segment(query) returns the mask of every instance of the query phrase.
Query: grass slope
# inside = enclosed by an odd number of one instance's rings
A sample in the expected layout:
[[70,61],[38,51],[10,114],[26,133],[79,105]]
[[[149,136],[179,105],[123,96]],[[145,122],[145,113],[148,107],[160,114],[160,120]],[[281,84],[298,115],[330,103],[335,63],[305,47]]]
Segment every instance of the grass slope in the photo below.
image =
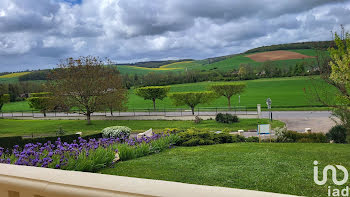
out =
[[[316,185],[313,180],[313,160],[319,161],[319,169],[323,169],[326,165],[332,164],[343,165],[345,168],[350,169],[350,145],[336,144],[307,144],[297,143],[293,144],[277,143],[237,143],[235,144],[226,144],[206,146],[190,147],[179,147],[157,154],[119,163],[113,168],[108,168],[101,171],[100,173],[124,176],[181,182],[186,183],[246,189],[289,194],[304,196],[327,196],[327,188],[330,182],[322,186]],[[340,189],[349,184],[349,182],[342,187],[334,187]],[[342,174],[338,179],[341,180]]]
[[[231,98],[232,106],[245,106],[252,109],[255,109],[257,104],[262,104],[262,107],[266,107],[265,103],[267,98],[272,98],[272,106],[274,110],[296,110],[310,110],[310,107],[315,106],[320,106],[320,103],[311,102],[308,98],[308,95],[304,93],[304,88],[310,87],[309,77],[290,77],[288,78],[279,78],[267,79],[249,80],[245,81],[247,88],[245,92],[241,95],[240,104],[238,102],[238,97],[237,95]],[[129,90],[129,99],[127,104],[129,111],[136,109],[153,109],[152,101],[144,99],[134,94],[133,89]],[[218,82],[200,82],[198,83],[182,84],[172,85],[170,92],[203,91],[207,90],[208,86]],[[3,107],[2,112],[24,111],[30,111],[29,105],[25,102],[6,103]],[[171,108],[181,108],[186,109],[189,107],[183,106],[176,107],[168,97],[164,99],[155,101],[158,109]],[[199,107],[227,107],[227,99],[224,97],[220,97],[211,103],[199,105]],[[320,79],[319,83],[323,83]]]
[[[193,127],[200,128],[207,128],[211,130],[222,130],[226,128],[232,131],[236,131],[240,129],[249,130],[256,129],[258,123],[264,124],[269,122],[265,119],[241,119],[239,123],[230,124],[218,123],[213,120],[203,120],[201,124],[196,124],[192,121],[177,121],[155,120],[93,120],[93,125],[87,125],[85,120],[22,120],[4,119],[0,119],[0,136],[30,136],[33,134],[34,136],[43,135],[55,135],[57,130],[61,127],[67,134],[71,134],[82,131],[84,135],[99,132],[104,128],[110,126],[128,126],[135,132],[148,130],[149,128],[153,128],[155,130],[162,130],[165,128],[180,128],[185,129]],[[282,127],[284,123],[276,120],[272,122],[272,127]]]
[[[298,108],[321,104],[317,103],[312,103],[307,99],[307,95],[305,95],[304,88],[309,87],[310,85],[308,77],[292,77],[288,78],[284,78],[262,79],[245,81],[247,85],[246,91],[241,95],[240,104],[238,102],[238,97],[237,95],[231,98],[232,105],[246,106],[252,108],[256,108],[257,103],[265,106],[266,99],[270,97],[272,100],[272,107],[277,108],[291,108],[295,107]],[[204,91],[212,84],[217,82],[201,82],[199,83],[171,85],[171,92],[203,91]],[[129,109],[138,108],[152,108],[152,101],[148,100],[143,100],[143,98],[136,96],[131,89],[130,92],[128,105]],[[227,100],[225,97],[221,97],[210,104],[198,105],[201,107],[227,107]],[[169,98],[165,98],[164,100],[157,100],[157,105],[159,109],[175,107]],[[321,79],[319,83],[322,83]],[[184,108],[188,107],[182,106]]]
[[[159,68],[148,68],[133,66],[117,66],[121,73],[126,74],[126,73],[131,74],[136,74],[140,75],[149,73],[150,72],[183,72],[186,68],[190,70],[215,70],[226,71],[239,68],[239,65],[243,63],[248,63],[254,66],[258,66],[262,64],[261,62],[256,62],[249,58],[244,56],[248,54],[239,54],[221,61],[209,64],[205,60],[195,61],[190,61],[178,62],[162,66]],[[288,60],[274,61],[278,66],[285,67],[293,66],[297,63],[305,61],[308,62],[313,61],[313,57],[308,59],[298,59]],[[310,56],[315,56],[316,54],[315,50],[311,49],[301,49],[297,50],[288,50]]]

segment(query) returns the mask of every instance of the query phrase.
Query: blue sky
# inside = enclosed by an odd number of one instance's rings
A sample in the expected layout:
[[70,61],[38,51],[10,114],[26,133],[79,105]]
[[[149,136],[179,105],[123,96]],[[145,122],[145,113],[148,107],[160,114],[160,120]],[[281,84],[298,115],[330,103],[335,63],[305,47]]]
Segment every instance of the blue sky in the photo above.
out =
[[0,72],[52,68],[62,59],[89,55],[107,57],[117,63],[128,62],[188,58],[199,59],[243,52],[252,48],[266,45],[295,42],[328,40],[332,38],[330,31],[339,31],[341,24],[345,25],[345,29],[350,30],[350,2],[343,0],[295,0],[291,1],[271,0],[247,0],[243,1],[223,0],[155,0],[149,1],[139,0],[16,0],[0,0]]

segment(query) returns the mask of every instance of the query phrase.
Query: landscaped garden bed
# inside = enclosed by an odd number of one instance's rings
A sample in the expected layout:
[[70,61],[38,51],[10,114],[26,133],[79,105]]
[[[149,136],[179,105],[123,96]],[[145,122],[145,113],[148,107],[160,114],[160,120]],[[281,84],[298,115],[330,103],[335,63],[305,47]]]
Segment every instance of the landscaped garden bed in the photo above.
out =
[[[0,119],[0,137],[7,136],[31,136],[46,135],[55,136],[57,131],[61,128],[64,130],[66,134],[74,134],[82,131],[84,135],[99,133],[104,128],[116,125],[123,125],[132,129],[134,133],[142,132],[150,128],[161,131],[165,128],[177,128],[186,129],[194,127],[201,129],[206,128],[212,130],[225,130],[235,131],[242,129],[246,131],[251,130],[256,130],[258,124],[265,124],[270,122],[266,119],[240,119],[240,121],[233,124],[218,123],[214,120],[204,120],[199,124],[195,124],[194,121],[184,121],[152,120],[93,120],[91,125],[87,125],[85,120],[20,120]],[[275,119],[272,123],[272,128],[279,127],[283,127],[284,123]]]

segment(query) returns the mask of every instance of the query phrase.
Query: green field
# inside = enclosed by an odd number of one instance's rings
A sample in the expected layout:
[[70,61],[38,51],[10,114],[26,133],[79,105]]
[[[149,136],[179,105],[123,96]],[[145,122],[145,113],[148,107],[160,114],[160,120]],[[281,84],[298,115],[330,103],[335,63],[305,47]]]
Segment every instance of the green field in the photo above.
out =
[[[140,75],[149,73],[150,72],[183,72],[186,68],[189,70],[214,70],[212,69],[223,71],[227,71],[239,68],[239,65],[243,63],[248,63],[254,66],[264,64],[260,62],[256,62],[249,58],[244,56],[248,54],[239,54],[232,57],[228,58],[224,60],[209,64],[204,64],[208,61],[202,60],[190,62],[181,62],[161,68],[147,68],[131,66],[118,66],[119,71],[124,74],[132,74],[130,75],[136,74]],[[310,62],[314,61],[313,57],[308,59],[295,59],[289,60],[273,61],[277,65],[283,67],[295,66],[295,64],[302,62]],[[315,56],[316,54],[315,50],[311,49],[301,49],[297,50],[287,50],[292,51],[311,56]],[[170,69],[164,69],[168,67]]]
[[[241,102],[238,104],[238,96],[233,97],[231,101],[233,106],[245,106],[252,109],[256,107],[257,104],[262,104],[262,107],[266,107],[265,104],[266,99],[270,97],[272,100],[272,107],[276,110],[301,110],[305,109],[309,110],[312,106],[320,107],[319,103],[312,102],[306,97],[309,97],[305,94],[304,89],[310,86],[310,77],[289,77],[287,78],[277,78],[267,79],[249,80],[245,81],[247,85],[247,89],[241,96]],[[129,92],[129,100],[127,104],[129,112],[135,109],[153,109],[152,101],[144,99],[134,94],[132,88]],[[171,92],[201,91],[205,91],[208,87],[208,86],[218,82],[201,82],[197,83],[183,84],[171,85]],[[22,111],[30,111],[29,105],[25,102],[6,103],[3,108],[3,112]],[[163,100],[157,100],[157,105],[158,109],[171,108],[183,108],[187,109],[189,107],[183,106],[177,107],[173,105],[171,100],[168,97]],[[200,107],[227,107],[227,98],[222,97],[209,104],[198,105]],[[321,84],[323,82],[319,80]]]
[[[195,184],[228,187],[279,193],[290,194],[304,196],[327,196],[328,187],[330,182],[322,186],[316,185],[313,180],[313,161],[318,160],[320,169],[330,164],[343,165],[345,168],[350,169],[350,145],[346,144],[310,144],[296,143],[292,144],[282,143],[236,143],[232,144],[225,144],[205,146],[189,147],[177,147],[164,152],[132,160],[117,163],[114,168],[101,170],[102,173],[107,174],[151,179],[172,181]],[[342,186],[331,185],[332,187],[340,189],[349,184],[349,182]],[[341,180],[342,174],[337,180]]]
[[[272,107],[276,109],[287,108],[308,108],[311,106],[317,106],[321,104],[317,103],[312,103],[305,94],[304,89],[305,88],[310,86],[309,77],[292,77],[288,78],[261,79],[245,81],[247,85],[247,89],[241,96],[240,103],[238,103],[238,96],[233,97],[231,101],[232,105],[241,106],[245,106],[255,108],[258,103],[265,107],[265,100],[270,97],[272,100]],[[171,92],[201,91],[205,91],[208,87],[208,86],[218,82],[201,82],[199,83],[171,85]],[[146,100],[133,94],[133,90],[130,90],[128,105],[129,109],[138,108],[152,108],[152,101]],[[227,107],[227,98],[222,97],[209,104],[199,105],[199,107]],[[157,101],[157,105],[159,109],[175,107],[169,98],[166,98],[162,101]]]
[[[218,123],[214,120],[204,120],[199,124],[195,124],[194,121],[184,121],[150,120],[93,120],[93,125],[87,125],[85,120],[22,120],[0,119],[0,136],[30,136],[33,134],[34,136],[47,135],[55,135],[57,130],[61,127],[68,134],[73,134],[77,132],[83,132],[84,135],[99,132],[104,128],[110,126],[128,126],[135,132],[144,131],[152,128],[155,130],[162,130],[165,128],[180,128],[185,129],[194,127],[199,128],[206,128],[212,130],[222,130],[226,128],[232,131],[236,131],[240,129],[246,130],[252,130],[256,129],[258,123],[263,124],[268,123],[268,120],[264,119],[241,119],[239,123],[230,124]],[[272,122],[272,127],[283,127],[284,123],[276,120]]]

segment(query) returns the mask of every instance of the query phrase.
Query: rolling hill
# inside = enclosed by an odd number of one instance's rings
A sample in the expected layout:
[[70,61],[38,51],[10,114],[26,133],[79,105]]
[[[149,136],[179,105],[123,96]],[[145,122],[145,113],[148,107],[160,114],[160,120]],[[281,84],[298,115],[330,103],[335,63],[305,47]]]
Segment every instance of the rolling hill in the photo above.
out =
[[[118,64],[116,65],[119,71],[123,74],[135,75],[133,74],[143,75],[152,72],[183,72],[189,70],[198,70],[205,71],[216,70],[225,72],[230,70],[239,68],[239,64],[249,64],[253,66],[259,66],[265,62],[254,59],[248,57],[252,55],[260,56],[266,53],[275,51],[270,57],[270,61],[274,63],[275,65],[285,67],[293,66],[298,63],[303,62],[310,62],[314,61],[313,56],[316,56],[316,50],[312,48],[326,49],[334,43],[330,41],[323,41],[321,42],[311,42],[295,43],[265,46],[252,49],[240,54],[234,54],[225,56],[215,57],[199,60],[186,59],[178,60],[156,61],[141,62],[126,64]],[[29,72],[21,72],[19,73],[14,73],[0,76],[0,83],[6,83],[17,82],[19,77],[29,74]],[[294,57],[279,58],[280,54],[275,52],[277,51],[289,53],[294,53]],[[33,71],[36,72],[43,72],[41,71]]]

